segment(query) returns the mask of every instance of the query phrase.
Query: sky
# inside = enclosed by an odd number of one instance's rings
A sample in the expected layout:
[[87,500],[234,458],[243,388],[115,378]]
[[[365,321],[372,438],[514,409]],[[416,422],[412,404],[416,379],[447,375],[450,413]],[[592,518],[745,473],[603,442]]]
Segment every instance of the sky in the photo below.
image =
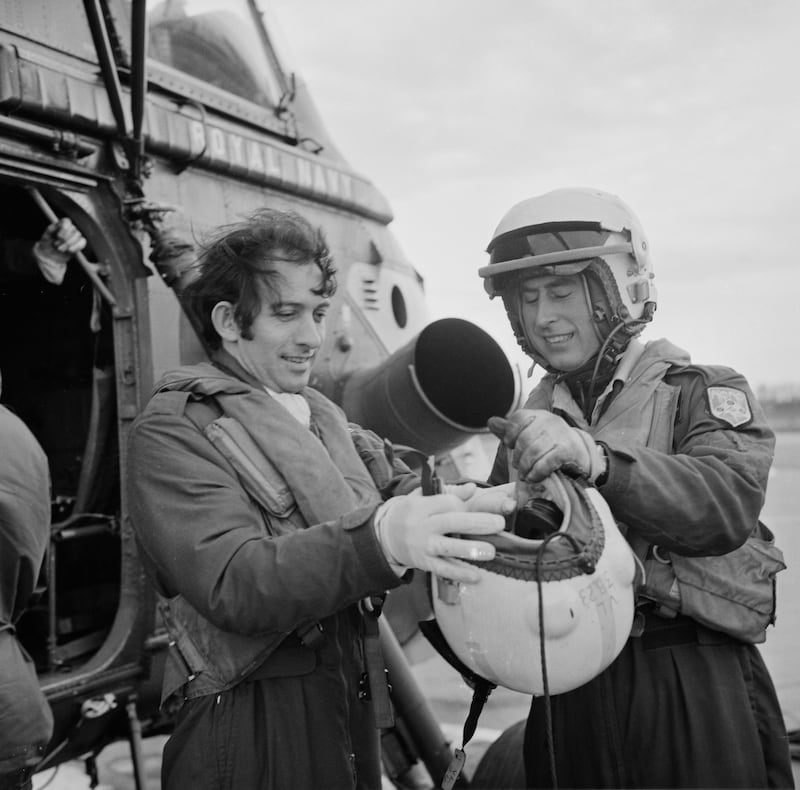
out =
[[268,4],[279,25],[290,63],[307,84],[333,140],[350,164],[387,196],[395,217],[391,226],[403,250],[425,280],[433,317],[466,317],[492,334],[527,373],[527,360],[517,351],[500,300],[489,301],[476,270],[487,263],[486,246],[502,215],[517,201],[563,186],[591,186],[617,194],[633,208],[645,228],[654,261],[659,308],[643,339],[666,337],[690,352],[694,362],[736,367],[756,387],[800,383],[800,272],[795,232],[800,232],[800,4],[795,0],[604,0],[273,0]]

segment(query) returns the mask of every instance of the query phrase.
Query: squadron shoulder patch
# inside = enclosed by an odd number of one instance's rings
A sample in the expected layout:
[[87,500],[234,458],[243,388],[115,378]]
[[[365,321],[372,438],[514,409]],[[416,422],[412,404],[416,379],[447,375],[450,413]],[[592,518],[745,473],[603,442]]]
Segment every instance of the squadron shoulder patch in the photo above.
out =
[[715,387],[708,387],[706,391],[708,399],[710,412],[716,418],[726,422],[734,428],[747,423],[753,416],[746,395],[743,391],[729,387]]

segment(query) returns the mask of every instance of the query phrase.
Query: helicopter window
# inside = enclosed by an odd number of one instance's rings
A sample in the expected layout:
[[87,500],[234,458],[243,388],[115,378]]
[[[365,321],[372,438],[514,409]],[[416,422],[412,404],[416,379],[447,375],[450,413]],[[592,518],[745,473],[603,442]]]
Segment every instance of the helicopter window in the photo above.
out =
[[397,286],[393,286],[391,293],[391,301],[393,314],[398,327],[405,328],[408,320],[408,314],[405,299],[401,290]]
[[4,28],[24,37],[33,38],[54,49],[96,62],[95,50],[91,34],[81,0],[59,0],[58,4],[50,0],[3,0],[0,12]]
[[17,631],[40,671],[60,669],[83,661],[103,643],[118,606],[121,557],[118,530],[119,490],[113,338],[109,307],[97,297],[88,276],[74,261],[69,264],[62,285],[49,284],[39,273],[31,249],[49,223],[23,187],[0,181],[0,199],[5,209],[0,217],[0,317],[0,400],[27,424],[48,456],[51,480],[51,539],[47,557],[46,594],[21,617]]
[[268,54],[268,43],[260,20],[254,17],[245,0],[163,0],[148,4],[147,18],[149,39],[147,52],[151,58],[214,86],[266,107],[274,107],[281,97],[280,79],[275,66]]

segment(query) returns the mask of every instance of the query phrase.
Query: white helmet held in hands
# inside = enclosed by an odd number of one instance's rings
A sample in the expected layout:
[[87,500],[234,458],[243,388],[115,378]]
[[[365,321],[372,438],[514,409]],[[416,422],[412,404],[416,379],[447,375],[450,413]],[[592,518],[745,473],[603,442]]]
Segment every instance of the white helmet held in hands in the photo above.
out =
[[481,538],[495,545],[496,555],[493,561],[475,563],[482,573],[479,583],[467,585],[432,576],[432,598],[436,622],[450,649],[471,672],[491,683],[534,695],[562,693],[577,688],[598,675],[616,658],[628,638],[633,620],[635,559],[600,493],[585,482],[556,472],[538,484],[523,483],[525,503],[519,508],[511,530]]

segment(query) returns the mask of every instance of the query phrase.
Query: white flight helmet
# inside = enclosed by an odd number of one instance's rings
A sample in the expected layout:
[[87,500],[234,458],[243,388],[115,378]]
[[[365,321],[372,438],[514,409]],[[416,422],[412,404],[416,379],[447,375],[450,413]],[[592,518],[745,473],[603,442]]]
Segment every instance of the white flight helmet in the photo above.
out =
[[595,319],[598,335],[604,340],[620,323],[622,347],[651,319],[656,307],[657,297],[649,248],[642,226],[630,208],[617,196],[596,189],[582,188],[564,188],[525,200],[513,206],[500,221],[487,248],[491,262],[478,271],[490,296],[501,295],[518,341],[524,351],[540,362],[527,338],[520,318],[519,281],[536,274],[571,274],[584,273],[590,309]]
[[496,685],[533,695],[556,694],[573,690],[597,676],[617,657],[629,635],[633,619],[636,564],[631,549],[619,531],[603,496],[587,483],[556,472],[538,484],[522,483],[525,503],[518,510],[512,532],[480,537],[497,547],[493,561],[474,563],[480,570],[480,581],[471,585],[433,576],[431,593],[436,621],[449,647],[470,671]]

